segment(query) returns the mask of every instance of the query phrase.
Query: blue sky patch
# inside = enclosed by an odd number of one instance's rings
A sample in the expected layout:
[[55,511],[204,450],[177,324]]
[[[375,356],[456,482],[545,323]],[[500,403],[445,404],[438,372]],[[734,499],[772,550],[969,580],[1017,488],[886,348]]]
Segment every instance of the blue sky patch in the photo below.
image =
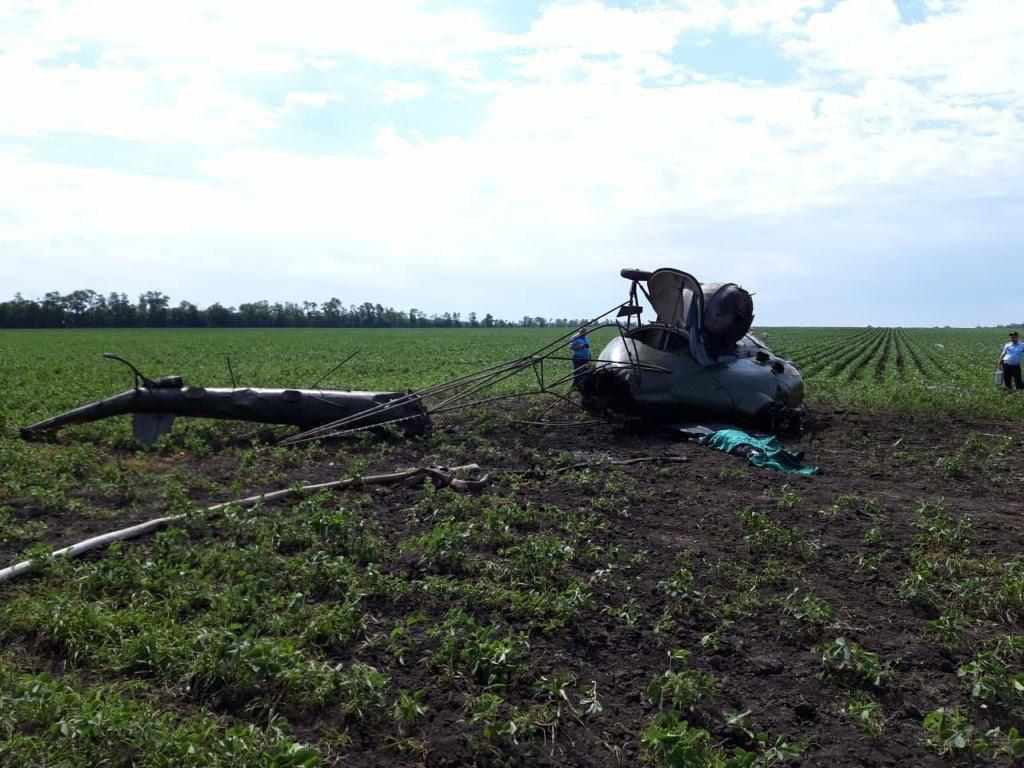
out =
[[430,0],[426,5],[426,9],[432,11],[442,11],[450,9],[464,9],[477,11],[485,18],[495,30],[514,34],[526,32],[541,13],[545,5],[550,5],[542,0],[517,0],[511,3],[504,0]]
[[906,24],[910,24],[923,23],[928,18],[928,12],[926,7],[925,0],[896,0],[896,4],[902,20]]
[[95,68],[99,65],[103,52],[103,46],[93,41],[81,41],[54,56],[40,62],[41,66],[58,68],[76,66],[88,69]]
[[754,80],[777,84],[793,81],[797,74],[797,66],[768,40],[745,36],[736,36],[720,30],[709,33],[696,33],[683,35],[674,48],[671,56],[673,62],[714,78],[730,80]]
[[55,133],[20,142],[33,159],[43,162],[84,168],[107,169],[133,175],[143,175],[184,179],[194,179],[200,177],[195,164],[209,153],[205,149],[181,143],[167,144],[134,141],[108,136],[73,133]]
[[[416,136],[431,140],[447,137],[468,137],[479,127],[491,98],[491,94],[473,92],[454,86],[445,75],[404,67],[383,67],[351,58],[342,58],[334,69],[324,71],[311,69],[275,76],[262,76],[238,85],[245,94],[280,112],[281,116],[267,140],[275,149],[319,154],[358,153],[370,150],[378,133],[387,127],[406,137]],[[403,99],[388,98],[388,89],[396,86],[422,89],[422,94]],[[310,94],[324,97],[326,102],[322,105],[288,101],[291,94]]]

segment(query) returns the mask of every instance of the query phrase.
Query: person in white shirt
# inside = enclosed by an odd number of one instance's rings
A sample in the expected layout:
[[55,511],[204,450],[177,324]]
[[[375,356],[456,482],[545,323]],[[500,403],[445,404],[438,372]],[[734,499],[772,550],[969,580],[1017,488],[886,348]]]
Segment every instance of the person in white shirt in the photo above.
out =
[[1024,389],[1024,382],[1022,382],[1021,364],[1024,357],[1024,343],[1021,343],[1017,331],[1011,331],[1009,335],[1010,341],[1003,345],[998,364],[1003,373],[1003,381],[1008,390],[1014,387],[1018,390]]

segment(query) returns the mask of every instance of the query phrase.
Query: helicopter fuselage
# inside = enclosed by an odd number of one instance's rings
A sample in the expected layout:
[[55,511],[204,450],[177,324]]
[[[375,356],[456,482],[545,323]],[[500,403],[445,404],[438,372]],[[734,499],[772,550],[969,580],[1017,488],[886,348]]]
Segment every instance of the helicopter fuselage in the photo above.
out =
[[604,347],[598,359],[602,361],[593,374],[593,393],[613,410],[640,415],[667,412],[714,414],[724,418],[755,420],[769,419],[786,414],[794,415],[803,407],[803,382],[799,371],[792,363],[772,355],[756,338],[748,334],[727,353],[718,354],[707,364],[700,363],[691,355],[686,332],[654,324],[633,329],[628,335],[616,337]]

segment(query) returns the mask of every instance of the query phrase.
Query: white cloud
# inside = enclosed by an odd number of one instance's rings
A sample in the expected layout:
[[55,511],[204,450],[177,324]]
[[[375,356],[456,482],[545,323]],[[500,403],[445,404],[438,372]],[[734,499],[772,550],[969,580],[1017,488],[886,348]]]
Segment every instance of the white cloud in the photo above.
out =
[[288,93],[286,99],[286,106],[289,108],[310,108],[319,109],[324,107],[333,101],[339,101],[340,97],[336,96],[324,91],[295,91]]
[[938,95],[983,97],[1006,94],[1019,100],[1024,94],[1024,80],[1020,75],[1024,62],[1024,5],[1014,0],[973,0],[945,13],[929,16],[921,23],[903,24],[895,4],[889,0],[846,0],[827,13],[814,14],[801,31],[786,43],[786,47],[812,67],[833,71],[849,80],[860,80],[884,77],[932,79]]
[[780,37],[792,34],[800,29],[810,16],[819,11],[826,5],[826,0],[739,0],[721,9],[724,23],[736,34],[755,35],[766,33],[776,37]]
[[[271,3],[225,2],[213,6],[194,0],[159,6],[98,0],[93,2],[23,4],[6,7],[0,18],[0,82],[4,87],[4,117],[0,122],[0,134],[26,136],[51,133],[78,132],[144,141],[181,141],[237,144],[257,140],[274,124],[273,108],[251,92],[238,87],[241,79],[268,77],[299,77],[304,69],[324,71],[338,68],[345,57],[355,57],[372,64],[421,68],[469,81],[480,77],[474,54],[502,47],[504,37],[490,31],[479,15],[471,11],[429,12],[419,0],[391,0],[356,6],[325,1],[297,3],[286,8]],[[86,50],[95,50],[96,66],[57,65]],[[411,83],[399,97],[408,96],[416,86]]]
[[409,82],[403,82],[390,80],[382,83],[380,90],[380,97],[382,102],[386,104],[393,104],[418,100],[424,97],[428,91],[427,87],[421,83]]
[[[282,9],[270,4],[189,2],[161,8],[104,3],[17,7],[0,20],[0,75],[5,99],[0,136],[29,143],[68,133],[115,137],[154,146],[199,147],[196,179],[162,179],[38,160],[28,150],[0,153],[0,223],[6,237],[36,244],[54,236],[115,243],[120,238],[163,238],[184,232],[195,238],[312,242],[352,262],[480,273],[572,269],[560,255],[588,248],[594,269],[616,266],[625,246],[669,259],[681,241],[665,245],[645,228],[651,221],[694,220],[743,223],[752,217],[793,216],[870,201],[891,188],[973,198],[984,192],[1020,193],[1010,180],[1024,170],[1024,4],[1002,0],[947,4],[920,23],[905,25],[890,0],[843,0],[827,11],[823,0],[707,2],[624,9],[589,1],[549,5],[521,35],[494,32],[479,12],[432,9],[422,2],[400,0],[354,6],[324,1]],[[736,83],[696,74],[671,59],[679,36],[693,30],[758,36],[793,61],[801,75],[786,84]],[[388,110],[361,107],[331,79],[348,74],[386,105],[415,100],[423,111],[442,89],[448,97],[465,88],[488,98],[460,138],[422,131],[414,122],[387,127]],[[341,100],[346,119],[376,137],[370,148],[326,154],[278,144],[286,113],[317,110]],[[821,266],[776,248],[772,262],[788,264],[791,275]],[[756,249],[746,244],[730,251],[752,271]],[[720,255],[706,245],[696,257],[712,265]]]
[[666,52],[671,50],[679,33],[688,28],[708,25],[715,16],[698,16],[689,11],[661,8],[642,10],[609,7],[595,0],[585,0],[574,4],[557,4],[550,7],[534,22],[524,42],[531,47],[552,50],[566,49],[592,54],[612,53],[622,55],[639,52]]

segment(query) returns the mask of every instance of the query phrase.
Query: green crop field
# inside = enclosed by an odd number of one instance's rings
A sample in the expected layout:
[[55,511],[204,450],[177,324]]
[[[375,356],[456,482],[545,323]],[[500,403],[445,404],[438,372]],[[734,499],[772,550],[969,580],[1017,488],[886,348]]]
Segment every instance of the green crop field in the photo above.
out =
[[810,402],[838,402],[858,407],[1000,417],[1024,415],[1020,402],[1007,400],[993,378],[1000,347],[1007,340],[1005,329],[943,329],[843,328],[837,329],[767,328],[759,330],[760,336],[775,352],[796,362],[805,376]]
[[[766,768],[803,765],[1017,765],[1024,756],[1024,566],[1017,473],[1024,396],[1006,395],[991,380],[1003,330],[760,328],[761,339],[804,370],[810,408],[830,412],[834,423],[799,446],[824,474],[806,479],[755,469],[740,458],[595,422],[564,431],[527,425],[530,411],[503,404],[444,424],[420,440],[370,435],[289,449],[266,442],[252,425],[184,419],[151,449],[138,448],[126,417],[69,428],[51,442],[23,443],[16,428],[130,386],[128,370],[99,356],[116,351],[151,376],[176,373],[195,385],[229,386],[227,359],[242,386],[309,386],[354,350],[359,354],[321,387],[403,390],[430,385],[539,348],[562,331],[536,329],[0,331],[0,568],[27,557],[44,564],[35,574],[0,584],[0,766],[381,766],[540,765]],[[479,463],[484,487],[468,493],[430,484],[368,485],[358,479],[399,469]],[[58,546],[164,515],[183,515],[158,533],[71,560],[44,556]],[[358,480],[344,489],[210,511],[218,502],[342,477]]]
[[562,330],[514,329],[331,329],[222,330],[0,331],[0,357],[5,391],[12,392],[2,405],[7,426],[42,416],[91,398],[124,389],[131,379],[126,367],[101,359],[102,352],[114,352],[131,361],[150,376],[179,373],[189,382],[206,386],[230,386],[231,380],[226,361],[228,357],[240,385],[271,387],[280,386],[310,386],[353,351],[359,353],[350,363],[319,385],[325,388],[376,389],[422,388],[503,360],[526,354],[566,332]]
[[[531,351],[562,335],[560,329],[528,329],[316,330],[238,330],[0,331],[0,382],[5,393],[0,412],[5,431],[124,387],[129,378],[125,367],[102,360],[100,354],[111,350],[134,362],[148,375],[183,373],[187,381],[208,386],[229,386],[228,358],[240,384],[255,386],[309,386],[349,353],[358,352],[357,357],[320,386],[359,389],[403,389],[427,386]],[[806,379],[809,402],[839,402],[856,406],[999,416],[1024,414],[1024,410],[993,385],[994,362],[1006,334],[1002,329],[764,328],[757,333],[775,352],[798,363]],[[87,433],[106,434],[113,426],[106,424],[83,428]],[[595,349],[613,333],[605,329],[597,334]],[[128,434],[122,423],[114,431]]]

